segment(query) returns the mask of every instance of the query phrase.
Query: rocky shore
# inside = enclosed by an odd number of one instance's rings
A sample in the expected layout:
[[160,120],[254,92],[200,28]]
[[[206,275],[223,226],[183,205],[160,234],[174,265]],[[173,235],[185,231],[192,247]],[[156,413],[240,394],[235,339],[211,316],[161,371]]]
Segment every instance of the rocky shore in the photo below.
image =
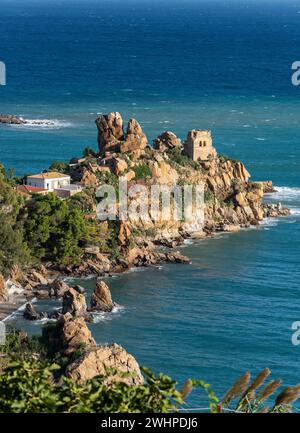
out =
[[[249,173],[243,163],[218,154],[214,148],[206,150],[206,158],[195,160],[187,155],[187,143],[191,146],[197,146],[197,134],[204,131],[188,131],[187,141],[183,142],[171,131],[164,132],[155,139],[151,146],[137,119],[129,119],[126,129],[120,112],[99,116],[96,120],[98,135],[98,152],[88,152],[83,158],[72,158],[69,164],[63,164],[64,169],[71,177],[72,182],[82,184],[83,190],[79,198],[89,210],[85,215],[93,224],[95,233],[99,232],[106,243],[105,247],[99,246],[98,238],[92,239],[90,244],[84,247],[79,260],[72,264],[55,263],[48,260],[33,268],[15,266],[11,269],[8,281],[21,289],[22,297],[30,301],[33,297],[44,298],[64,298],[64,313],[73,313],[76,297],[84,296],[80,288],[71,288],[62,281],[62,277],[86,277],[92,275],[98,278],[126,271],[132,267],[154,266],[164,262],[188,264],[190,260],[175,249],[187,239],[201,239],[221,231],[236,232],[243,228],[258,226],[263,219],[289,215],[290,211],[279,204],[270,205],[263,202],[264,194],[276,192],[271,181],[251,182]],[[148,219],[147,221],[119,220],[114,222],[113,227],[105,221],[98,221],[96,215],[97,202],[95,195],[96,190],[100,185],[109,183],[115,187],[120,177],[125,178],[130,185],[166,185],[173,187],[179,184],[204,185],[204,221],[195,221],[191,224],[183,220],[176,221],[172,219],[167,221]],[[105,311],[111,311],[113,304],[106,291],[108,305],[103,305],[104,287],[97,286],[100,293],[94,295],[90,311],[84,306],[86,318],[90,316],[93,309],[103,307]],[[0,282],[0,298],[7,306],[13,297],[9,292],[8,283],[2,278]],[[0,115],[0,123],[21,124],[27,121],[15,116]],[[27,318],[43,318],[29,305],[25,311]],[[106,247],[113,240],[114,247]],[[71,307],[67,307],[67,296],[69,303]],[[32,203],[30,198],[28,206]]]
[[44,120],[30,120],[30,121],[18,116],[5,114],[0,114],[0,124],[11,125],[33,125],[40,126],[38,125],[52,126],[55,124],[54,123],[50,121]]

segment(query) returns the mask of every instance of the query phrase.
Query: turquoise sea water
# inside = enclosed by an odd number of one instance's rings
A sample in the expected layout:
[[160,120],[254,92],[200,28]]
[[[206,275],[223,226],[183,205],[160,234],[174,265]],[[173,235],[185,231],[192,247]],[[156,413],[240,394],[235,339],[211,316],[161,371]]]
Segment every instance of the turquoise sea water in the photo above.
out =
[[[266,366],[289,384],[299,383],[298,363],[300,348],[291,344],[291,323],[300,319],[299,297],[300,184],[299,179],[300,149],[300,89],[291,85],[291,63],[298,59],[300,36],[300,8],[297,2],[214,1],[124,2],[117,1],[55,2],[4,1],[0,11],[1,31],[0,60],[7,62],[7,87],[0,87],[0,111],[22,115],[26,118],[52,119],[56,121],[56,127],[1,127],[0,132],[0,159],[19,175],[44,169],[54,160],[63,160],[79,154],[87,144],[96,148],[95,116],[100,112],[121,111],[126,119],[136,117],[141,123],[150,140],[165,130],[172,130],[182,138],[192,128],[212,128],[217,151],[244,161],[254,180],[272,179],[280,192],[268,200],[279,200],[293,208],[291,217],[266,222],[259,228],[205,240],[193,245],[184,245],[184,253],[193,259],[191,265],[169,265],[128,273],[109,280],[114,298],[121,306],[114,314],[101,316],[92,327],[98,343],[118,342],[136,357],[141,364],[166,372],[181,381],[190,376],[203,378],[212,383],[217,393],[222,394],[235,378],[247,369],[257,372]],[[41,325],[27,325],[17,321],[36,333]],[[204,402],[200,396],[194,395],[192,403]],[[94,281],[83,283],[92,291]]]

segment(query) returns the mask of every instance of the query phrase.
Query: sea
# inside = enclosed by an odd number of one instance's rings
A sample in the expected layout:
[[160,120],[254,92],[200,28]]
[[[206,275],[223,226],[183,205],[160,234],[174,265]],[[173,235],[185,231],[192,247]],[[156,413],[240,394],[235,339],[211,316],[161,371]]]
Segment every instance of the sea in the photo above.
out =
[[[300,383],[300,347],[292,343],[292,324],[300,319],[300,178],[300,87],[292,84],[292,64],[300,59],[300,5],[298,1],[211,0],[207,1],[177,0],[44,0],[0,0],[0,60],[6,64],[7,84],[0,87],[0,112],[50,121],[52,125],[1,126],[0,131],[0,161],[18,176],[43,171],[55,160],[66,161],[81,154],[85,146],[97,149],[97,132],[94,120],[101,113],[120,111],[126,121],[133,116],[140,122],[150,142],[163,131],[171,130],[184,140],[190,129],[211,129],[217,152],[243,161],[255,181],[272,179],[278,192],[265,198],[270,202],[278,201],[292,209],[290,217],[265,220],[259,227],[183,245],[180,250],[192,259],[189,265],[165,265],[131,271],[108,279],[117,308],[112,314],[100,314],[91,328],[98,344],[117,342],[137,358],[140,364],[173,377],[181,384],[189,377],[203,379],[210,384],[220,398],[238,377],[249,370],[253,377],[265,367],[271,368],[273,378],[281,378],[287,386]],[[42,323],[25,323],[20,312],[12,320],[13,324],[28,330],[32,334],[41,332]],[[195,390],[189,400],[190,407],[199,409],[207,407],[207,399],[200,390]],[[76,281],[86,287],[89,297],[96,283],[93,279]],[[40,304],[39,309],[59,308],[59,302]]]

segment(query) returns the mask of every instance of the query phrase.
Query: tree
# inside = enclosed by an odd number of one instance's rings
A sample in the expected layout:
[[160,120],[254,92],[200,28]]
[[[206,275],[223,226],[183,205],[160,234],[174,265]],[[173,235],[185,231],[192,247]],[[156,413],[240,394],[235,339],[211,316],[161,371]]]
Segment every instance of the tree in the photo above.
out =
[[19,212],[24,203],[22,198],[12,187],[1,164],[0,165],[0,237],[1,241],[0,246],[0,271],[4,276],[8,276],[12,267],[17,264],[22,265],[30,261],[30,255],[27,247],[23,240],[23,229],[21,225],[18,221]]
[[28,214],[25,220],[24,229],[25,227],[25,237],[30,248],[37,258],[42,259],[49,259],[59,263],[66,264],[78,262],[82,251],[81,247],[88,234],[88,226],[80,209],[70,205],[68,200],[61,200],[52,193],[45,196],[37,196],[34,202],[28,206]]

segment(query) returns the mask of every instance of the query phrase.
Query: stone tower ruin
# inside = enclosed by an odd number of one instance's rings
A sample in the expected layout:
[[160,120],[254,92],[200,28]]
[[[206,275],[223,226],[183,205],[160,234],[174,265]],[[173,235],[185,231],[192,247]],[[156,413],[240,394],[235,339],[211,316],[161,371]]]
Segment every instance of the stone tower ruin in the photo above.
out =
[[214,146],[213,148],[211,130],[193,130],[188,132],[187,139],[185,143],[184,148],[185,154],[189,156],[193,161],[206,161],[217,156],[216,148],[215,150]]

